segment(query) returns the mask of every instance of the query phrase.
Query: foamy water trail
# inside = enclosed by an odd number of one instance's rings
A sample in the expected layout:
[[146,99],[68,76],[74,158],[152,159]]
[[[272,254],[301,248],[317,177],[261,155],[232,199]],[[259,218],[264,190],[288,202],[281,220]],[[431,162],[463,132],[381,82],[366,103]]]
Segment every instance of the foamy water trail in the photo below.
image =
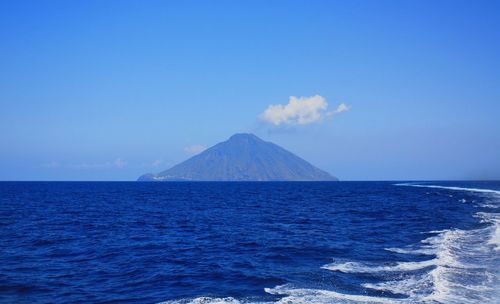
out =
[[388,251],[396,253],[414,255],[435,255],[436,253],[436,249],[428,246],[424,246],[423,248],[411,248],[413,249],[407,248],[385,248],[386,251]]
[[285,297],[274,303],[285,304],[304,304],[309,303],[313,304],[336,303],[343,303],[347,304],[354,303],[372,304],[381,303],[398,303],[397,300],[389,298],[360,295],[354,295],[341,293],[327,290],[294,288],[288,285],[283,285],[270,289],[266,289],[266,292],[277,295],[285,295]]
[[[361,284],[365,289],[383,292],[385,296],[374,296],[349,294],[328,290],[299,288],[288,284],[264,289],[268,294],[283,296],[279,301],[266,303],[291,304],[314,304],[337,303],[354,304],[399,303],[403,304],[434,303],[465,304],[500,303],[500,257],[498,253],[500,249],[500,213],[479,212],[475,215],[483,223],[487,225],[483,228],[469,230],[453,229],[426,232],[431,235],[419,243],[403,248],[387,248],[385,250],[404,255],[421,255],[429,259],[416,262],[394,262],[381,265],[362,261],[344,261],[323,265],[323,269],[345,273],[356,273],[389,274],[400,273],[401,279]],[[423,187],[459,191],[464,191],[493,196],[488,198],[488,208],[500,208],[500,191],[487,189],[451,187],[413,184],[397,184],[401,186]],[[171,301],[166,303],[216,304],[223,303],[235,304],[256,302],[226,298],[208,298],[204,297],[190,300]]]
[[379,266],[381,265],[371,265],[363,263],[353,262],[336,263],[328,264],[321,267],[324,269],[334,271],[338,271],[346,273],[365,273],[388,272],[397,272],[412,271],[434,266],[436,265],[437,261],[433,259],[419,262],[398,262],[393,265]]
[[[498,190],[487,189],[477,188],[469,188],[448,186],[428,185],[419,184],[411,183],[400,183],[395,186],[407,186],[414,187],[433,188],[460,191],[474,192],[478,193],[491,194],[492,196],[488,198],[485,202],[482,202],[479,206],[483,208],[500,208],[500,191]],[[492,213],[480,212],[475,214],[482,219],[482,222],[490,223],[493,228],[491,233],[490,238],[487,243],[495,247],[495,251],[500,251],[500,213]],[[465,202],[465,199],[460,201]]]
[[479,188],[466,188],[462,187],[446,186],[433,185],[429,185],[410,183],[400,183],[394,185],[399,186],[405,186],[416,187],[429,188],[442,189],[460,191],[465,191],[483,193],[490,193],[500,195],[500,191],[498,190],[487,189]]
[[162,302],[157,304],[236,304],[245,303],[230,297],[222,298],[200,297],[199,298],[191,299],[192,300],[187,299],[168,301]]
[[423,303],[435,301],[441,303],[490,303],[494,300],[493,293],[497,279],[494,267],[495,263],[495,258],[492,247],[487,243],[493,227],[468,231],[460,230],[450,230],[426,239],[421,243],[430,244],[436,248],[436,258],[428,261],[434,261],[433,269],[426,273],[411,275],[403,280],[381,282],[377,284],[363,284],[365,288],[405,295],[414,302]]
[[[500,213],[482,213],[476,215],[484,223],[490,224],[486,227],[472,230],[463,230],[457,229],[428,232],[434,235],[422,240],[420,245],[403,248],[387,248],[386,250],[400,254],[433,256],[435,257],[419,262],[400,262],[384,265],[350,261],[346,262],[327,264],[321,268],[348,273],[373,273],[400,272],[405,274],[404,279],[362,284],[364,288],[405,296],[405,298],[372,297],[359,299],[349,298],[357,303],[448,303],[456,304],[464,303],[500,303],[499,278],[500,259],[497,253],[500,248]],[[500,208],[500,191],[488,189],[437,186],[433,185],[398,184],[402,186],[422,187],[460,191],[464,191],[487,195],[489,208]],[[328,303],[339,303],[334,300]],[[332,298],[340,298],[336,294]],[[429,271],[422,273],[428,267]],[[462,203],[468,202],[462,199]]]
[[496,251],[500,251],[500,213],[492,213],[480,212],[475,215],[480,218],[482,222],[488,223],[492,224],[493,230],[490,239],[488,240],[488,244],[494,246],[495,250]]

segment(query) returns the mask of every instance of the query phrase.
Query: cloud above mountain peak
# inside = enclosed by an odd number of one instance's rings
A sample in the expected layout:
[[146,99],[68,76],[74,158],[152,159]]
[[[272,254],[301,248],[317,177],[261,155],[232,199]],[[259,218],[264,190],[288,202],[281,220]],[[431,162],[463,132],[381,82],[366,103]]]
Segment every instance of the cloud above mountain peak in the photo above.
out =
[[322,121],[326,117],[332,116],[349,110],[349,106],[343,103],[339,105],[335,111],[328,112],[328,104],[325,98],[319,95],[316,95],[308,97],[302,97],[290,96],[287,104],[270,104],[265,111],[259,116],[261,120],[272,124],[276,126],[284,125],[305,125]]

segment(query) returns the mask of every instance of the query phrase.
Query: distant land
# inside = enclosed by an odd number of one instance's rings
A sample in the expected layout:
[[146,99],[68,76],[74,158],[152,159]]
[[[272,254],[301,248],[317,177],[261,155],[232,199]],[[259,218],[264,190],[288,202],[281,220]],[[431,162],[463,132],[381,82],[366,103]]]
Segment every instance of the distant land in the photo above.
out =
[[219,143],[173,167],[157,174],[146,174],[139,177],[138,181],[337,181],[337,178],[324,171],[319,169],[296,155],[273,143],[265,141],[252,134],[240,133],[232,136],[226,141]]

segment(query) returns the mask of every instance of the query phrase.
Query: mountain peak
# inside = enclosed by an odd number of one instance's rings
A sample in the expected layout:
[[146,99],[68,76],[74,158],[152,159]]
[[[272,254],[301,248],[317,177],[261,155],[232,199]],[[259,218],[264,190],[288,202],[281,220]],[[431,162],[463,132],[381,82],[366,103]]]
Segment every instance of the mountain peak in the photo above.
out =
[[243,140],[251,140],[256,141],[254,140],[262,141],[262,139],[251,133],[235,133],[235,134],[231,136],[228,140],[228,141]]
[[337,179],[328,173],[317,168],[299,157],[277,145],[263,140],[251,133],[236,133],[227,140],[216,145],[165,171],[155,174],[147,174],[140,177],[139,181],[331,181]]

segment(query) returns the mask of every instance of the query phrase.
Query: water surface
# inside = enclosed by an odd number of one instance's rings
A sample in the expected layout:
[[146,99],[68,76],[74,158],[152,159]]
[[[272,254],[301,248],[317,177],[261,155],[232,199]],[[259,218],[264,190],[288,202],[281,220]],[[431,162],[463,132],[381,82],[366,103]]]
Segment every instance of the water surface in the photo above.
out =
[[0,303],[11,303],[262,303],[498,303],[499,269],[499,230],[500,182],[439,182],[410,184],[390,182],[234,183],[125,183],[3,182],[0,186]]

